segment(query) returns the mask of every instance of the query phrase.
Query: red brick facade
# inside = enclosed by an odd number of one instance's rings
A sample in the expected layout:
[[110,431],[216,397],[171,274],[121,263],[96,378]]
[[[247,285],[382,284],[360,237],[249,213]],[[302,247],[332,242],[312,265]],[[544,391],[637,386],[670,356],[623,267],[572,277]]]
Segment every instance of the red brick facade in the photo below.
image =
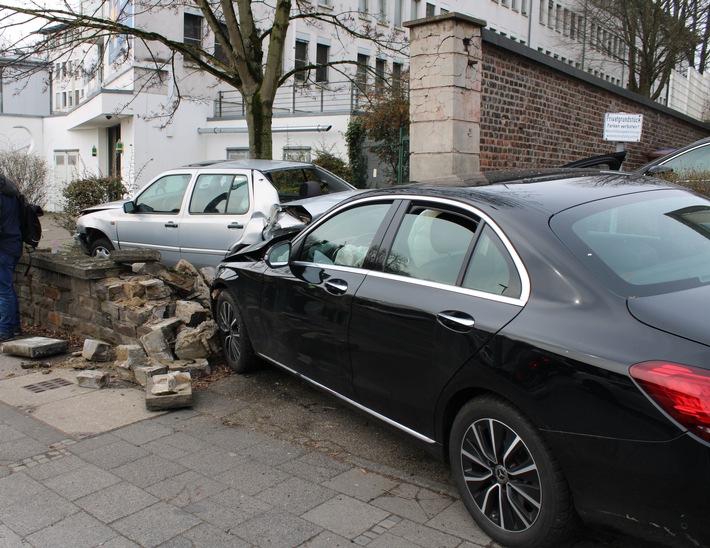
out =
[[556,167],[578,159],[615,151],[616,143],[603,141],[604,114],[620,112],[644,115],[642,142],[626,143],[627,157],[623,170],[629,171],[648,162],[646,154],[658,149],[676,148],[710,135],[710,125],[693,121],[685,116],[674,116],[670,110],[621,90],[616,94],[613,86],[602,83],[598,86],[590,82],[591,77],[554,60],[547,61],[541,54],[522,55],[522,47],[500,47],[501,39],[483,39],[480,163],[482,171],[510,168],[535,168]]

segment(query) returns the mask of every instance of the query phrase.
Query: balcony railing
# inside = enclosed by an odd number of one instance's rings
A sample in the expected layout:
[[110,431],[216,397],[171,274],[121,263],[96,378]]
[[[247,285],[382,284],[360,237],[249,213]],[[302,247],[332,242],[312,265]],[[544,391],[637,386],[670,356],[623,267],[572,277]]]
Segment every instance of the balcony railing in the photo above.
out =
[[[273,110],[274,116],[295,116],[324,113],[337,114],[347,114],[360,110],[366,100],[363,92],[356,83],[349,81],[340,82],[314,83],[298,84],[283,86],[278,90],[275,98]],[[214,105],[214,118],[239,118],[245,116],[245,105],[241,95],[237,90],[232,91],[220,91]]]

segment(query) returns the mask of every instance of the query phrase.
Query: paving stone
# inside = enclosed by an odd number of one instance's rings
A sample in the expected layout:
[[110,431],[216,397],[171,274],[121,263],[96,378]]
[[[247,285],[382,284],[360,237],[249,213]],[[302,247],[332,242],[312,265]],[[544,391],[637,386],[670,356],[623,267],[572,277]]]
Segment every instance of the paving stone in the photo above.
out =
[[[388,517],[389,513],[373,507],[359,500],[343,495],[331,499],[300,516],[324,528],[332,531],[346,538],[353,539],[359,536]],[[342,518],[347,515],[347,519]]]
[[160,499],[127,482],[121,482],[76,500],[75,504],[82,508],[103,522],[110,523],[140,511],[156,503]]
[[337,495],[337,492],[312,483],[299,478],[290,478],[272,487],[267,489],[256,495],[258,499],[268,503],[273,506],[278,507],[282,507],[291,513],[296,515],[300,515],[307,511]]
[[199,451],[191,453],[178,459],[177,462],[190,469],[217,479],[217,475],[226,471],[237,471],[244,463],[243,459],[238,458],[236,454],[221,448],[209,446],[203,446]]
[[118,467],[142,457],[148,455],[148,451],[114,437],[117,441],[116,442],[98,447],[81,455],[84,459],[106,469],[110,469]]
[[229,531],[245,539],[240,528],[236,528],[247,520],[272,509],[272,506],[238,490],[229,488],[212,496],[196,502],[183,508],[187,512],[224,530]]
[[303,543],[303,546],[307,548],[331,548],[352,547],[352,543],[351,541],[332,532],[327,530],[320,533],[308,541]]
[[253,545],[233,534],[224,531],[208,523],[203,523],[185,532],[182,536],[190,542],[189,546],[216,548],[251,548]]
[[386,493],[372,500],[372,504],[382,509],[406,518],[418,523],[424,523],[441,512],[457,500],[411,484],[401,484]]
[[337,476],[323,484],[325,486],[361,500],[368,502],[372,500],[398,485],[398,483],[377,473],[367,471],[361,468],[354,468]]
[[192,453],[203,450],[206,444],[200,439],[181,432],[177,432],[149,443],[142,444],[142,447],[150,452],[172,460],[177,460]]
[[[0,509],[0,521],[22,536],[27,536],[46,527],[58,522],[67,517],[79,511],[79,508],[72,503],[47,489],[42,490],[30,499]],[[13,501],[18,500],[14,496]]]
[[104,546],[105,542],[119,536],[115,531],[85,512],[79,512],[30,535],[27,539],[33,546],[56,546],[60,545],[77,547],[84,546]]
[[200,523],[198,518],[163,502],[159,502],[147,508],[112,523],[112,527],[121,533],[142,546],[157,546],[191,528]]
[[425,546],[450,547],[455,547],[459,546],[461,539],[457,537],[405,519],[389,530],[394,535],[407,541]]
[[320,484],[352,468],[351,466],[328,457],[320,452],[315,451],[289,461],[278,466],[279,469],[283,471],[313,482]]
[[39,482],[31,478],[24,474],[14,474],[0,479],[0,508],[16,504],[20,504],[32,499],[39,494],[45,491],[45,487]]
[[66,353],[68,350],[68,341],[59,339],[44,337],[31,337],[2,343],[2,349],[3,353],[30,358],[37,358]]
[[81,455],[91,452],[102,447],[116,443],[120,441],[120,438],[118,438],[112,434],[107,433],[80,441],[67,448],[74,454]]
[[142,421],[134,424],[129,425],[114,431],[113,434],[122,439],[132,444],[140,446],[155,440],[167,437],[174,433],[174,429],[159,424],[154,421]]
[[258,546],[272,546],[291,547],[300,546],[307,540],[313,537],[321,532],[321,528],[312,522],[300,518],[280,508],[276,508],[240,524],[237,531],[240,536]]
[[436,516],[424,524],[427,526],[472,542],[476,544],[486,545],[490,540],[475,523],[461,501],[457,501]]
[[222,481],[231,486],[247,494],[254,495],[289,478],[287,474],[275,468],[256,462],[244,459],[237,459],[234,464],[227,471],[222,473],[214,478],[218,481]]
[[66,473],[49,478],[42,483],[70,501],[72,501],[120,482],[120,478],[96,466],[84,464],[82,467],[74,469]]
[[239,453],[240,455],[251,460],[255,460],[268,465],[277,466],[301,456],[307,452],[307,449],[284,441],[267,438],[257,444],[252,445]]
[[86,466],[86,463],[74,455],[70,455],[57,459],[51,459],[46,463],[25,472],[29,476],[38,481],[41,481],[61,475]]
[[184,467],[172,461],[160,457],[154,454],[151,454],[147,456],[112,470],[116,475],[130,482],[134,485],[144,488],[173,476],[178,475],[186,471]]
[[213,480],[203,475],[193,471],[188,471],[145,488],[148,492],[178,508],[182,508],[191,505],[229,488],[222,483]]

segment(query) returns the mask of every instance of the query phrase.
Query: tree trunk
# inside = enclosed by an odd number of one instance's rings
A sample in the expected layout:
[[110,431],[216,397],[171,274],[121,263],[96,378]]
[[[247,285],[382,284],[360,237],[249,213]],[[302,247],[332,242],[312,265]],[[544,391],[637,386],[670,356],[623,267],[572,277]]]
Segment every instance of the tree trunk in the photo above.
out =
[[273,159],[272,140],[272,108],[273,100],[263,100],[260,90],[257,92],[250,96],[244,95],[244,99],[246,104],[246,117],[249,134],[249,146],[252,158],[257,159]]

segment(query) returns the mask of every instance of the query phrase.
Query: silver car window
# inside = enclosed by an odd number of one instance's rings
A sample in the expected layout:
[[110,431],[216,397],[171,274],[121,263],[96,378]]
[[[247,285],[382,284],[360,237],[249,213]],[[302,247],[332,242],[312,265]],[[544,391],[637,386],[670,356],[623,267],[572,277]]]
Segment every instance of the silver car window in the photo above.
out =
[[179,213],[187,187],[191,178],[190,174],[171,174],[160,178],[147,187],[135,200],[136,209],[140,212],[147,213],[171,213],[175,214]]
[[197,178],[190,204],[189,210],[191,214],[242,214],[247,212],[249,208],[249,192],[248,179],[246,175],[218,174],[202,174]]

